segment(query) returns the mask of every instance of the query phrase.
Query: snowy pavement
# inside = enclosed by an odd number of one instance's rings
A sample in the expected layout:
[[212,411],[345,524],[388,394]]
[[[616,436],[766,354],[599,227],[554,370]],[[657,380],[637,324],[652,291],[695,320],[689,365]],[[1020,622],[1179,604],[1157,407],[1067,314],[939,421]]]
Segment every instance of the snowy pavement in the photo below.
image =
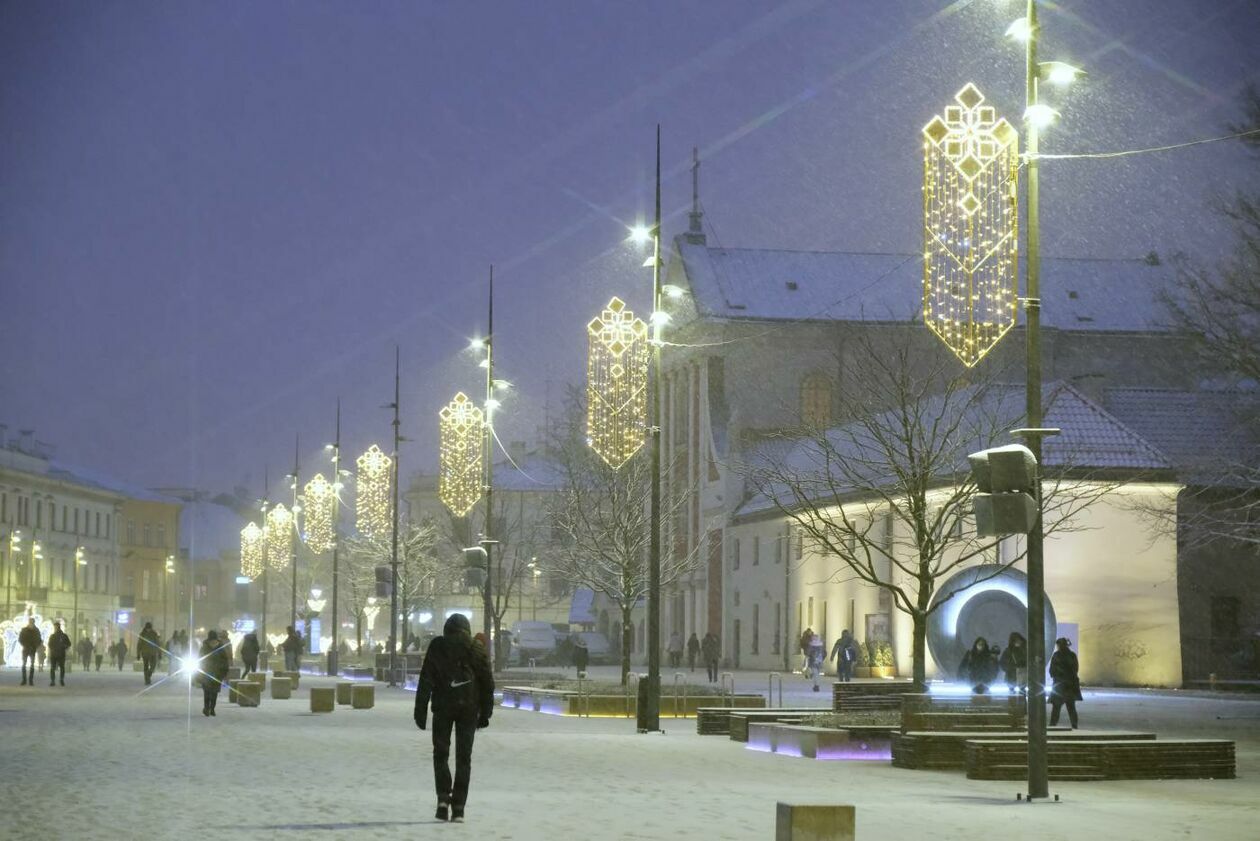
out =
[[[375,710],[309,714],[305,689],[332,681],[306,678],[293,701],[264,700],[261,709],[242,709],[221,699],[217,718],[201,717],[199,692],[171,683],[144,690],[140,675],[131,672],[71,673],[64,688],[49,689],[45,672],[33,688],[19,686],[17,670],[0,671],[0,774],[10,806],[0,818],[0,838],[183,838],[196,831],[240,838],[434,838],[447,832],[482,839],[772,839],[776,800],[856,803],[859,839],[1083,839],[1255,838],[1260,819],[1260,698],[1115,690],[1088,694],[1080,712],[1087,728],[1153,728],[1164,735],[1237,739],[1239,780],[1051,784],[1064,803],[1019,804],[1013,799],[1021,784],[969,781],[960,773],[904,771],[873,762],[822,762],[756,753],[720,737],[697,737],[692,720],[664,721],[665,735],[636,735],[623,719],[568,719],[499,708],[489,729],[478,734],[468,815],[464,826],[435,826],[428,739],[410,720],[414,694],[379,686]],[[797,677],[788,680],[787,703],[825,702]],[[739,687],[764,691],[765,673],[741,673]]]

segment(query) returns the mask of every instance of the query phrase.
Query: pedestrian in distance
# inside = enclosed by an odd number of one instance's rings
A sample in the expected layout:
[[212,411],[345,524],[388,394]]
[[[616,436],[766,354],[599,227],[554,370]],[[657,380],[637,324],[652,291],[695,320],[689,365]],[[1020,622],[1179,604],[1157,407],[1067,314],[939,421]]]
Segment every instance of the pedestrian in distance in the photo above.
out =
[[118,670],[122,671],[124,667],[126,656],[128,651],[128,647],[124,640],[120,638],[114,648],[114,652],[117,662]]
[[958,672],[959,676],[971,684],[975,694],[987,694],[989,685],[997,678],[998,666],[997,656],[983,637],[976,637],[972,647],[964,656],[960,664]]
[[[427,648],[418,682],[413,721],[420,730],[426,729],[430,704],[433,712],[432,740],[435,788],[438,802],[435,816],[437,820],[463,821],[469,787],[474,737],[477,729],[488,727],[493,710],[494,681],[486,649],[472,638],[469,620],[462,614],[452,614],[445,622],[442,636],[433,639]],[[453,729],[455,738],[455,774],[453,780],[448,762]]]
[[243,638],[239,648],[239,654],[242,664],[242,679],[252,672],[256,672],[260,650],[260,644],[255,632],[248,632]]
[[48,639],[47,646],[49,654],[50,672],[50,686],[56,685],[57,680],[60,675],[60,685],[64,687],[65,663],[67,654],[71,647],[71,641],[69,637],[62,629],[60,621],[54,621],[54,630]]
[[[100,672],[106,651],[102,642],[92,643],[92,650],[94,658],[96,672]],[[111,661],[114,656],[113,650],[109,650]]]
[[1049,673],[1052,684],[1050,699],[1052,707],[1050,721],[1051,727],[1058,724],[1062,706],[1067,707],[1071,729],[1077,729],[1079,722],[1075,702],[1083,699],[1079,679],[1079,663],[1076,654],[1070,650],[1070,641],[1066,638],[1059,638],[1056,642],[1056,649],[1050,660]]
[[849,630],[845,629],[833,647],[829,659],[836,661],[837,677],[840,682],[852,682],[853,668],[856,662],[858,654],[856,642]]
[[573,663],[578,677],[581,678],[585,676],[589,662],[589,650],[585,639],[578,635],[574,640],[573,651]]
[[701,643],[702,657],[706,666],[709,682],[717,682],[720,653],[720,642],[717,636],[710,630]]
[[680,667],[684,648],[681,632],[675,631],[670,634],[666,649],[668,654],[670,666],[674,668]]
[[295,672],[299,670],[300,661],[303,645],[302,636],[291,626],[287,626],[286,631],[286,637],[280,646],[283,651],[286,671]]
[[161,639],[157,632],[152,626],[151,622],[146,622],[144,627],[140,633],[137,645],[137,654],[142,660],[145,685],[149,685],[161,651]]
[[1011,693],[1026,691],[1027,669],[1027,647],[1025,639],[1019,632],[1011,632],[1008,638],[1008,645],[999,658],[999,664],[1003,672],[1008,688]]
[[700,641],[693,630],[687,642],[687,653],[688,667],[690,672],[694,672],[697,658],[700,652],[701,645]]
[[203,692],[203,716],[214,716],[218,697],[229,668],[228,651],[231,643],[227,640],[219,640],[217,632],[213,629],[208,632],[207,639],[202,643],[199,653],[199,678]]
[[93,646],[91,640],[85,635],[80,639],[76,645],[76,654],[82,664],[84,671],[90,670],[91,661],[93,652]]
[[179,637],[178,632],[173,632],[167,643],[167,656],[168,676],[173,675],[176,667],[176,662],[178,658],[179,644]]
[[36,665],[37,651],[43,641],[41,632],[37,628],[34,617],[28,617],[28,622],[19,633],[18,641],[22,654],[22,674],[21,685],[33,686]]
[[813,680],[813,692],[820,692],[819,678],[821,673],[825,655],[825,649],[824,642],[818,634],[814,633],[811,637],[807,650],[808,675]]
[[812,627],[807,627],[802,633],[799,642],[799,650],[802,657],[801,673],[807,673],[809,666],[809,662],[808,649],[813,633]]
[[46,658],[46,645],[42,641],[36,651],[38,670],[42,673],[45,666]]

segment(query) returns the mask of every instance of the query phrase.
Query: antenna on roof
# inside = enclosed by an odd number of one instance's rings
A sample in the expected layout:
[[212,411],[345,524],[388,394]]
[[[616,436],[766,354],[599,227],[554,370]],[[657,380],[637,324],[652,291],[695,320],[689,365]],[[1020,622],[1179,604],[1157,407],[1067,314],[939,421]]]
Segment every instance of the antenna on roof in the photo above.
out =
[[700,162],[698,154],[698,147],[693,147],[693,164],[692,168],[693,196],[692,210],[689,216],[690,220],[689,229],[685,236],[687,242],[693,244],[704,245],[706,241],[702,223],[702,213],[699,200],[699,176]]

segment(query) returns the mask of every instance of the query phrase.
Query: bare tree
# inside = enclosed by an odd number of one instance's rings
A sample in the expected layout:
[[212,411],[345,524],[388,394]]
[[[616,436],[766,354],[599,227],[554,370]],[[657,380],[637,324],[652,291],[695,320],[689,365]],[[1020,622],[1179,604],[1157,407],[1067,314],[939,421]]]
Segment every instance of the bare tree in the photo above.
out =
[[[616,470],[608,466],[587,444],[585,425],[585,400],[579,392],[571,389],[565,414],[551,434],[551,452],[562,477],[563,488],[554,498],[552,520],[566,538],[550,555],[554,572],[576,586],[589,588],[615,604],[621,613],[621,681],[624,686],[629,672],[633,635],[632,611],[646,596],[649,583],[648,555],[651,530],[649,507],[651,483],[650,455],[645,448]],[[681,556],[663,551],[660,578],[662,589],[670,586],[695,569],[700,558],[695,550]],[[669,522],[673,503],[667,502],[661,521]]]
[[[917,350],[905,331],[893,331],[889,342],[866,335],[856,339],[857,353],[840,362],[847,398],[841,414],[851,420],[835,428],[803,428],[773,435],[743,468],[753,488],[818,551],[838,561],[830,581],[855,578],[888,592],[896,609],[912,617],[913,680],[920,688],[926,683],[926,637],[929,615],[948,601],[951,593],[932,603],[941,582],[961,568],[986,560],[993,565],[977,582],[996,576],[1023,556],[1018,550],[999,562],[998,539],[978,537],[969,525],[976,490],[965,456],[998,443],[1016,424],[1023,412],[1023,389],[997,385],[981,372],[966,373],[940,349]],[[1067,527],[1075,513],[1106,492],[1106,484],[1092,484],[1085,490],[1069,491],[1066,475],[1049,477],[1043,485],[1046,533]]]
[[[438,561],[434,549],[438,539],[436,526],[428,522],[401,521],[399,525],[398,544],[399,573],[398,596],[400,611],[404,617],[409,616],[409,606],[415,606],[423,593],[432,592],[432,583],[438,572]],[[393,557],[392,534],[369,536],[356,534],[346,539],[348,567],[342,578],[351,610],[356,622],[356,639],[360,650],[362,645],[363,627],[368,600],[376,595],[377,567],[389,567]],[[407,639],[407,624],[399,631],[403,641]]]

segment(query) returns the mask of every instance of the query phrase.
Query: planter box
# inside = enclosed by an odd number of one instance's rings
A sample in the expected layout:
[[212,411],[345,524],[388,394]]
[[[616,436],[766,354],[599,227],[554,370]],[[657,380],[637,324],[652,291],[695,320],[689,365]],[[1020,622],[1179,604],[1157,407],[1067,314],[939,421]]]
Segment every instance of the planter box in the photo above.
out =
[[375,686],[372,684],[357,684],[352,686],[351,695],[351,705],[353,709],[370,709],[374,707],[374,696]]
[[335,690],[330,687],[312,687],[310,690],[310,708],[311,712],[316,713],[333,712],[335,708]]
[[262,684],[252,681],[241,681],[237,683],[237,704],[243,707],[257,707],[260,705],[262,693]]
[[290,679],[286,677],[274,677],[271,682],[271,697],[274,699],[288,699],[291,697],[292,687]]
[[351,694],[354,684],[348,681],[339,681],[335,687],[336,704],[341,705],[351,705]]

